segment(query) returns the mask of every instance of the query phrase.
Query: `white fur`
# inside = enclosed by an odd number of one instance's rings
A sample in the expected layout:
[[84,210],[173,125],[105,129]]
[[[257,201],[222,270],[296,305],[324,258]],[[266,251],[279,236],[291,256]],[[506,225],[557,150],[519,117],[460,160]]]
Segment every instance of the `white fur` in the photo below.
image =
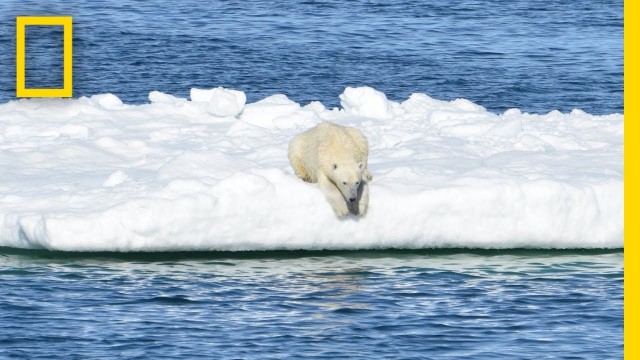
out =
[[[291,164],[297,176],[306,182],[317,183],[337,216],[345,216],[350,213],[363,216],[367,213],[369,197],[368,183],[372,178],[367,166],[368,150],[368,141],[361,132],[355,128],[337,125],[329,122],[324,122],[294,137],[290,143],[288,156]],[[351,202],[350,198],[356,200]]]

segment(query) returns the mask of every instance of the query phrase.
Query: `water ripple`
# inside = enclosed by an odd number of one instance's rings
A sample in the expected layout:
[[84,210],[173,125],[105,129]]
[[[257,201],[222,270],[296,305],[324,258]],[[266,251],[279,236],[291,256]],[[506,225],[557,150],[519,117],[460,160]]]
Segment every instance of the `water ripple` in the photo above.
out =
[[[189,0],[174,2],[136,2],[129,0],[102,2],[76,0],[57,4],[35,0],[0,1],[0,53],[15,54],[13,38],[13,19],[16,15],[66,13],[74,15],[74,94],[78,96],[112,92],[127,102],[144,103],[150,91],[157,90],[187,98],[190,88],[223,86],[245,90],[249,103],[282,92],[301,104],[320,99],[327,107],[339,106],[338,96],[346,86],[370,85],[385,93],[392,101],[405,100],[412,92],[423,92],[439,99],[467,98],[497,113],[516,106],[527,112],[545,113],[555,109],[567,112],[577,107],[594,114],[606,114],[623,111],[623,1],[545,1],[544,5],[528,1],[430,1],[390,2],[355,1],[348,4],[335,0],[319,2],[301,1],[268,2],[264,0],[212,2]],[[58,83],[60,75],[50,69],[56,53],[32,36],[29,40],[27,82]],[[15,98],[15,75],[12,66],[1,66],[0,74],[0,103]]]

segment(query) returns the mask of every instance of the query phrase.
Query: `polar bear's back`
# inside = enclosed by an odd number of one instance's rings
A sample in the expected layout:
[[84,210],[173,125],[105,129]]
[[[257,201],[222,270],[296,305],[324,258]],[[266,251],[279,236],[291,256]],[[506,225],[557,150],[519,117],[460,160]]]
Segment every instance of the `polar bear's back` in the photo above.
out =
[[348,161],[362,162],[367,166],[368,148],[367,140],[361,132],[355,128],[337,125],[329,122],[324,122],[294,137],[289,145],[289,159],[297,176],[308,182],[318,182],[317,174],[319,170],[327,169],[332,163]]

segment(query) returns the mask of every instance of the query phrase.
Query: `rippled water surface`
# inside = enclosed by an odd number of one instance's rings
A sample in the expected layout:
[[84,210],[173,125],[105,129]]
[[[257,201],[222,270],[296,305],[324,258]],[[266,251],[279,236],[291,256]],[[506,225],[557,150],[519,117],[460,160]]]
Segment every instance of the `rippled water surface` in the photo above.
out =
[[3,249],[0,255],[0,357],[61,359],[78,358],[157,358],[161,357],[250,358],[296,358],[307,356],[318,358],[471,358],[475,359],[558,358],[614,359],[623,357],[623,253],[617,252],[573,251],[466,251],[462,250],[410,251],[205,253],[161,254],[71,254]]
[[[528,112],[545,113],[555,108],[565,112],[577,107],[594,114],[606,114],[623,111],[623,0],[531,1],[527,0],[429,1],[274,1],[255,0],[205,1],[189,0],[132,1],[71,0],[67,1],[3,0],[0,4],[0,103],[15,99],[14,36],[14,18],[18,15],[72,15],[74,19],[74,96],[111,92],[128,102],[148,102],[147,94],[154,89],[187,98],[190,88],[223,86],[244,90],[252,102],[276,93],[284,93],[301,104],[318,99],[328,106],[339,106],[338,96],[346,86],[372,85],[395,101],[405,100],[412,92],[426,93],[438,99],[466,98],[497,112],[516,107]],[[27,82],[40,85],[61,82],[59,54],[50,47],[63,46],[49,39],[60,36],[52,30],[49,38],[33,30],[27,37]]]

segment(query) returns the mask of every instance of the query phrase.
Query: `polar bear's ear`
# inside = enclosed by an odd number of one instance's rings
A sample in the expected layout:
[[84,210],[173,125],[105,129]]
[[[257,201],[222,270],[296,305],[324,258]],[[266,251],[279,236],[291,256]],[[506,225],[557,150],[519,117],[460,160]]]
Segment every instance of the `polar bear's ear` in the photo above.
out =
[[334,163],[333,165],[333,169],[336,170],[337,168],[337,164]]
[[366,181],[370,181],[372,180],[372,176],[368,170],[369,169],[365,169],[365,171],[363,173],[363,177]]
[[363,169],[363,164],[364,166],[363,162],[361,162],[358,164],[359,168],[359,169]]

